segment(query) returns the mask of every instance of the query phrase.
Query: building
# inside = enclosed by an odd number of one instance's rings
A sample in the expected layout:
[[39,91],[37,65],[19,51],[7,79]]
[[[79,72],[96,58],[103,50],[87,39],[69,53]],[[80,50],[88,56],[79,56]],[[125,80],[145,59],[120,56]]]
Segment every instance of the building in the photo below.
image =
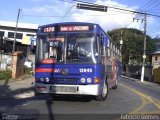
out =
[[[38,24],[24,23],[18,23],[17,31],[16,36],[16,45],[15,50],[19,50],[20,46],[21,47],[25,48],[26,46],[30,45],[31,40],[31,36],[35,35],[38,28]],[[4,49],[7,48],[9,52],[10,51],[11,51],[13,45],[15,30],[16,26],[16,22],[4,21],[0,21],[0,41],[1,39],[0,49]],[[4,46],[7,45],[7,47]],[[28,39],[27,37],[28,35]]]
[[155,51],[157,52],[152,53],[152,61],[153,71],[155,68],[159,68],[160,66],[160,51]]

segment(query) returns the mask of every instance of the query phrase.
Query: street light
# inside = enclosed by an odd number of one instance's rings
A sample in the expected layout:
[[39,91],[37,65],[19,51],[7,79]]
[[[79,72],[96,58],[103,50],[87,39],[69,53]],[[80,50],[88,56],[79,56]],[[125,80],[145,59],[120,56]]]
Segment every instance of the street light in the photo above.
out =
[[122,46],[123,42],[122,38],[120,41],[120,45]]
[[81,9],[92,10],[96,11],[107,12],[108,7],[107,6],[97,5],[87,4],[77,3],[77,9]]

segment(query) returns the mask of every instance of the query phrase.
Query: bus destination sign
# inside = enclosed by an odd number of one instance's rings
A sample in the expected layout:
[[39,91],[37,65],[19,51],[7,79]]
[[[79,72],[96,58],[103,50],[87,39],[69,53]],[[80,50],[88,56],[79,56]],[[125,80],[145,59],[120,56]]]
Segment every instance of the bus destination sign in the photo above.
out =
[[64,32],[71,31],[88,31],[89,30],[89,26],[61,26],[60,29],[60,31]]
[[51,37],[47,39],[50,41],[58,41],[63,42],[64,41],[64,37]]
[[46,33],[57,32],[74,32],[83,31],[87,31],[92,30],[92,27],[88,25],[80,25],[82,26],[74,25],[66,25],[62,26],[48,26],[43,28],[42,31],[42,32]]

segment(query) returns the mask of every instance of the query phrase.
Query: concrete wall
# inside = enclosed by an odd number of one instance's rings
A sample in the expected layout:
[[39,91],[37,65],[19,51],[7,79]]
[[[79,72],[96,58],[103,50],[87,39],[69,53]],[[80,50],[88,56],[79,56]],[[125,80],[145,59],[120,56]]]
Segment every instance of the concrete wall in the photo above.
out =
[[[127,67],[126,65],[126,70],[127,71],[123,72],[126,76],[139,79],[141,78],[141,70],[142,66],[134,65],[128,65]],[[144,80],[148,81],[152,81],[152,68],[154,67],[150,66],[145,66]]]
[[4,53],[0,53],[0,70],[4,70],[11,69],[12,59],[12,55],[10,54]]

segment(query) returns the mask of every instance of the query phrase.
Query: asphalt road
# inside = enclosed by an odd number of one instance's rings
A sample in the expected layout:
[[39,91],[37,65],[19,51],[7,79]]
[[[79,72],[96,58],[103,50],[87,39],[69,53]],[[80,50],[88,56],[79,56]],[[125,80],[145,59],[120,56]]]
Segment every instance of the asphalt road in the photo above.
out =
[[45,95],[46,96],[40,96],[34,97],[33,95],[33,91],[27,95],[19,97],[15,97],[14,99],[10,99],[0,100],[0,104],[1,118],[5,118],[9,117],[23,119],[30,119],[34,118],[38,119],[61,120],[83,120],[81,119],[90,120],[110,120],[114,119],[116,120],[121,119],[125,119],[125,115],[130,114],[152,114],[157,115],[152,117],[156,118],[155,119],[159,120],[160,116],[157,116],[160,112],[160,86],[156,85],[156,86],[153,85],[143,84],[139,82],[126,79],[122,78],[119,83],[119,85],[117,89],[116,90],[112,89],[109,90],[109,92],[107,100],[102,102],[98,101],[91,97],[82,97],[78,96],[76,97],[70,96],[66,97],[58,96],[57,97],[53,99],[49,96]]

